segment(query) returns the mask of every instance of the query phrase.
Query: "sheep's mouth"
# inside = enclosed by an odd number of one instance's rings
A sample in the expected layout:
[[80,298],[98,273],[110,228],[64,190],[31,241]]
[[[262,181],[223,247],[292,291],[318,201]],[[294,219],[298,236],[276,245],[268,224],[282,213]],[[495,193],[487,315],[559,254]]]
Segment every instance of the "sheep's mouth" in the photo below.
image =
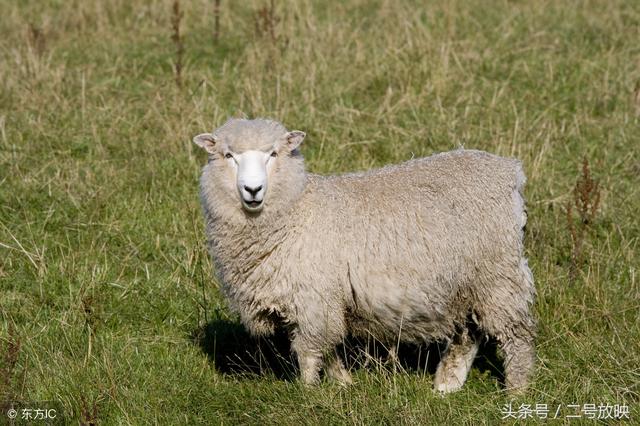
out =
[[252,212],[254,212],[258,211],[262,209],[263,201],[264,200],[247,200],[243,199],[243,204],[245,208],[246,209]]

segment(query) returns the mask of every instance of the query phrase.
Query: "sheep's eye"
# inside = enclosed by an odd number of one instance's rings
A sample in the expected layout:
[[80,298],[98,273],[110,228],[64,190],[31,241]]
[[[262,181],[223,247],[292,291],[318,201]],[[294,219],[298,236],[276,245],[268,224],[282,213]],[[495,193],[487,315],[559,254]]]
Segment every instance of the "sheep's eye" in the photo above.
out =
[[272,158],[273,156],[274,158],[278,156],[277,152],[275,151],[274,151],[270,154]]
[[234,157],[233,156],[231,153],[226,153],[225,156],[226,159],[230,159]]

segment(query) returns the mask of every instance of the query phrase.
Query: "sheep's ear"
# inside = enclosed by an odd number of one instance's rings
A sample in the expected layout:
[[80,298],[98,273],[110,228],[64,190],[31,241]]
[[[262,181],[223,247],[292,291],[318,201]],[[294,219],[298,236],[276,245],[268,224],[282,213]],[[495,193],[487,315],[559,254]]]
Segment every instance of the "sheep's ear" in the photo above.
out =
[[302,142],[307,134],[301,131],[295,130],[294,131],[288,132],[285,137],[285,141],[287,149],[291,151],[295,150]]
[[215,144],[216,146],[216,141],[213,134],[208,133],[204,133],[198,135],[193,138],[193,142],[200,147],[206,151],[210,154],[214,154],[216,151]]

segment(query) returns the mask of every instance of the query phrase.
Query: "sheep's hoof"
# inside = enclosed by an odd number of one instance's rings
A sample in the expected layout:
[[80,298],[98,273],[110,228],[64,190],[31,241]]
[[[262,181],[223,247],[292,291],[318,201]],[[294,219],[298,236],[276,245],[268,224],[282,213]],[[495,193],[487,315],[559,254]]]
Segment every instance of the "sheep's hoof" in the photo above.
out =
[[434,390],[442,396],[446,395],[447,394],[459,391],[462,387],[462,385],[456,381],[454,383],[453,381],[451,382],[436,383],[434,386]]
[[345,387],[353,384],[353,380],[349,372],[344,368],[338,369],[331,369],[331,368],[327,370],[327,378]]
[[319,378],[309,379],[310,378],[301,377],[300,376],[299,381],[303,386],[308,387],[314,387],[318,385],[320,381]]
[[337,377],[331,378],[334,380],[340,385],[344,387],[347,387],[353,384],[353,380],[351,376],[348,372],[345,372],[345,374],[339,378]]
[[511,396],[519,396],[525,394],[528,389],[528,384],[522,384],[517,386],[511,385],[507,382],[505,391]]

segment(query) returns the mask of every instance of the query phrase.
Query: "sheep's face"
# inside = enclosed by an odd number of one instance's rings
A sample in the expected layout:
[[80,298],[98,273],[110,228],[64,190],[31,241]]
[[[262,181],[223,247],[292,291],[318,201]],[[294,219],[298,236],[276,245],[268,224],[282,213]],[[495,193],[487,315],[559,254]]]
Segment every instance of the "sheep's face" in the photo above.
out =
[[[263,210],[267,196],[270,181],[274,180],[274,173],[279,169],[278,165],[294,151],[305,137],[305,133],[298,131],[280,133],[276,136],[254,135],[239,132],[219,135],[216,132],[212,134],[202,134],[195,137],[194,142],[208,152],[211,160],[215,163],[211,165],[216,168],[215,175],[220,178],[219,187],[226,187],[228,195],[236,196],[243,209],[249,213],[258,214]],[[241,140],[233,138],[237,135]]]
[[228,149],[224,156],[229,168],[233,171],[240,200],[243,208],[249,212],[254,213],[261,211],[263,207],[263,203],[269,181],[268,177],[271,173],[277,157],[277,151],[270,147],[266,152],[261,150],[250,150],[240,153],[235,153]]

